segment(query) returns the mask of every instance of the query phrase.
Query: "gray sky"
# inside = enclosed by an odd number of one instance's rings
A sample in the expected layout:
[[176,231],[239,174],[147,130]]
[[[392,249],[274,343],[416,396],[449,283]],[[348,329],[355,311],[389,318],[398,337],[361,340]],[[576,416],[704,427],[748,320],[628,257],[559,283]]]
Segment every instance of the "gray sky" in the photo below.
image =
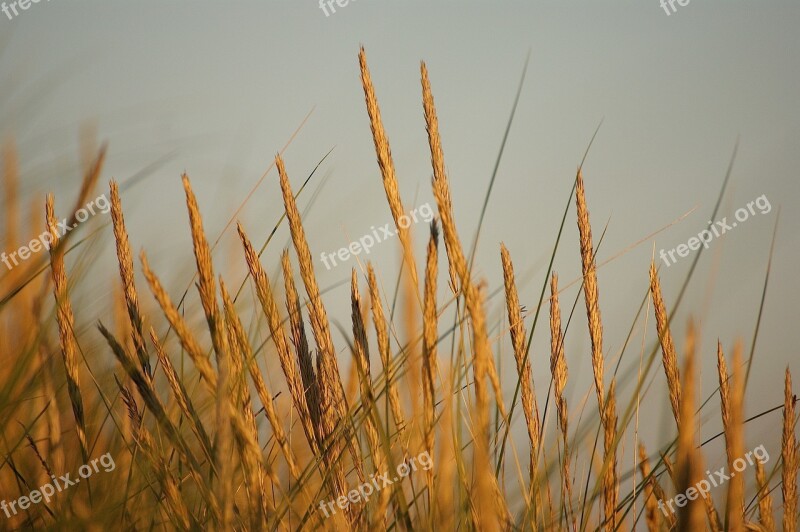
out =
[[[501,286],[499,241],[508,245],[519,276],[530,273],[520,291],[523,304],[533,310],[575,169],[598,122],[604,121],[584,169],[596,245],[607,221],[608,229],[597,258],[602,262],[696,207],[690,216],[600,269],[600,298],[608,357],[618,355],[647,286],[647,271],[652,250],[675,248],[705,228],[738,135],[740,150],[718,220],[765,194],[772,212],[754,215],[709,246],[673,328],[680,347],[689,313],[701,322],[704,396],[715,388],[715,339],[721,338],[727,352],[736,336],[751,344],[776,214],[782,208],[774,259],[747,407],[749,415],[780,403],[784,366],[797,359],[798,251],[800,140],[798,2],[694,1],[668,16],[655,0],[620,2],[488,2],[356,0],[327,17],[314,1],[206,2],[49,1],[35,4],[11,20],[0,14],[0,121],[3,136],[15,135],[23,155],[23,184],[26,195],[55,190],[62,212],[72,203],[78,182],[77,141],[80,126],[89,122],[111,146],[105,177],[124,179],[169,153],[175,157],[123,197],[134,247],[146,249],[156,269],[178,295],[188,282],[189,233],[179,176],[185,169],[196,188],[208,232],[215,237],[307,113],[314,112],[285,155],[288,169],[296,188],[329,149],[336,147],[319,171],[328,181],[305,221],[313,252],[331,252],[392,219],[384,198],[358,75],[357,51],[365,45],[407,208],[433,202],[429,181],[431,173],[419,86],[419,60],[427,61],[437,106],[457,217],[464,241],[470,243],[528,50],[531,54],[527,78],[489,205],[476,267],[492,289]],[[273,169],[240,216],[255,240],[263,241],[283,206]],[[566,346],[574,404],[588,388],[589,345],[580,300]],[[573,206],[555,264],[563,285],[580,274],[580,264]],[[667,305],[673,303],[694,254],[661,271]],[[534,348],[534,374],[543,402],[548,377],[546,328],[540,329]],[[375,247],[369,256],[382,269],[388,291],[399,255],[396,241]],[[79,320],[87,325],[97,320],[115,272],[107,270]],[[668,405],[661,375],[646,404],[660,414],[642,421],[656,428],[654,417],[667,419]],[[325,296],[336,318],[346,323],[349,301],[345,288]],[[348,277],[354,261],[328,271],[315,263],[323,286]],[[759,430],[777,431],[777,414],[754,423],[747,439],[755,447]],[[641,343],[640,324],[622,366],[635,366]],[[264,263],[274,265],[289,232],[282,228]],[[113,256],[109,229],[97,268],[107,268]],[[243,260],[233,265],[220,261],[218,268],[239,280]],[[239,249],[231,231],[222,244],[224,253]],[[651,309],[647,321],[647,345],[656,339]],[[578,286],[564,292],[561,306],[570,307]],[[424,245],[422,225],[415,226],[420,253]],[[702,431],[711,434],[720,424],[715,417]],[[499,299],[489,305],[497,316]]]

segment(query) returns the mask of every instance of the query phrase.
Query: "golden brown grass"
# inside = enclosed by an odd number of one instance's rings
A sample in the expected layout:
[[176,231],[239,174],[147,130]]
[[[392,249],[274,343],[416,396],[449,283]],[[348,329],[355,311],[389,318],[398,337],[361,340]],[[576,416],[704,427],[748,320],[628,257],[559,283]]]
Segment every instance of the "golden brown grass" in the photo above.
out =
[[[654,262],[642,280],[642,294],[651,296],[657,325],[649,332],[653,362],[660,348],[667,393],[652,403],[668,402],[676,424],[675,439],[648,444],[654,454],[648,455],[631,411],[650,396],[644,383],[654,375],[649,364],[632,384],[613,368],[605,351],[595,247],[582,169],[575,178],[579,253],[569,254],[575,266],[580,260],[589,342],[565,343],[585,331],[571,331],[556,273],[548,271],[541,285],[542,303],[549,306],[549,359],[534,343],[539,306],[530,315],[524,276],[517,279],[509,251],[499,242],[503,281],[480,279],[458,231],[428,70],[421,64],[422,101],[438,215],[431,227],[424,256],[418,265],[411,231],[401,226],[403,178],[396,171],[363,48],[359,55],[362,88],[387,202],[398,230],[401,274],[395,295],[383,291],[394,279],[381,277],[372,264],[350,272],[349,327],[328,314],[295,192],[282,157],[274,159],[294,257],[284,249],[274,267],[283,281],[267,276],[270,253],[259,253],[241,224],[236,225],[241,246],[228,257],[210,246],[197,197],[187,175],[182,176],[198,291],[177,297],[154,272],[144,252],[137,273],[120,185],[110,180],[111,225],[118,269],[109,303],[113,334],[99,305],[87,305],[84,257],[57,238],[54,197],[45,198],[45,225],[53,240],[47,275],[36,275],[45,257],[0,275],[0,346],[9,361],[0,368],[0,407],[5,416],[0,485],[8,502],[108,451],[118,466],[0,521],[2,529],[121,530],[616,530],[776,530],[780,514],[784,530],[797,529],[799,463],[795,403],[789,369],[785,374],[782,428],[773,416],[773,443],[781,429],[781,458],[766,468],[763,463],[671,513],[659,506],[699,482],[710,447],[699,445],[704,420],[717,403],[703,400],[698,377],[702,353],[698,330],[689,324],[681,372],[661,283]],[[718,343],[719,401],[728,469],[746,452],[744,351],[737,341],[728,362]],[[2,250],[15,249],[28,232],[21,222],[18,163],[12,142],[3,151],[5,220]],[[75,211],[93,194],[103,169],[105,146],[85,160]],[[490,311],[493,294],[499,294],[508,328]],[[439,236],[444,243],[448,274],[440,273]],[[591,367],[591,387],[581,388],[580,370]],[[39,200],[29,230],[34,234],[42,220]],[[502,384],[508,377],[520,386],[513,399]],[[103,235],[100,222],[86,240],[90,245]],[[136,273],[145,278],[149,292],[137,290]],[[335,342],[331,327],[337,327],[345,340]],[[433,461],[423,474],[422,452]],[[304,290],[295,285],[295,265]],[[365,501],[358,492],[373,487]],[[573,375],[568,384],[567,354]]]

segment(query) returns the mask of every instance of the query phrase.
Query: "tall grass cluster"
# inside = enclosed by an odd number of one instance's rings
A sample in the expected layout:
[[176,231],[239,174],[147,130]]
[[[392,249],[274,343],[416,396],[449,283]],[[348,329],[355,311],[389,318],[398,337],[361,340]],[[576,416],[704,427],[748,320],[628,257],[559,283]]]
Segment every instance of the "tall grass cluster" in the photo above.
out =
[[[698,330],[690,323],[685,339],[675,339],[671,331],[672,310],[664,298],[655,261],[649,267],[649,289],[638,310],[657,338],[649,355],[644,347],[632,395],[620,395],[617,370],[604,342],[603,300],[589,207],[590,186],[579,167],[560,225],[554,220],[554,244],[537,306],[528,310],[521,304],[511,251],[501,244],[496,253],[504,278],[493,282],[504,299],[504,326],[493,330],[487,308],[489,282],[476,276],[472,253],[458,231],[432,88],[424,62],[421,66],[422,105],[430,152],[437,216],[422,236],[427,242],[424,258],[415,255],[411,228],[397,222],[406,210],[364,49],[359,56],[365,103],[386,198],[397,232],[402,264],[399,278],[383,278],[371,263],[359,263],[350,276],[350,324],[341,326],[326,310],[297,200],[296,179],[279,155],[275,159],[284,209],[279,225],[287,226],[292,239],[271,276],[261,258],[275,228],[248,229],[237,223],[239,249],[224,255],[210,243],[189,175],[182,178],[194,257],[196,299],[165,283],[144,252],[133,252],[119,186],[113,179],[107,184],[118,276],[109,300],[114,311],[103,315],[78,296],[87,257],[105,251],[92,244],[105,226],[94,219],[95,236],[57,235],[56,211],[64,208],[51,194],[23,220],[19,189],[19,163],[12,143],[4,149],[4,219],[1,252],[47,229],[54,242],[47,254],[0,275],[0,411],[4,420],[0,448],[0,497],[10,501],[102,454],[111,453],[118,467],[8,517],[0,513],[0,529],[125,530],[391,530],[796,530],[798,515],[796,413],[790,370],[774,376],[783,383],[782,433],[763,434],[763,443],[780,445],[781,456],[668,513],[657,504],[687,491],[705,475],[700,418],[719,406],[728,465],[745,453],[745,348],[737,342],[728,353],[717,347],[719,389],[704,397],[698,383]],[[643,442],[636,431],[638,406],[654,377],[665,381],[675,437],[669,441]],[[569,325],[576,306],[587,315],[589,347],[581,366],[591,370],[591,386],[581,403],[566,390],[577,369],[568,367],[565,337],[583,333]],[[414,471],[364,500],[321,511],[320,502],[347,500],[357,487],[427,451],[434,467]],[[558,247],[568,248],[582,270],[581,290],[573,301],[564,300],[554,261]],[[105,148],[88,161],[73,213],[95,192],[104,169]],[[247,280],[225,279],[218,273],[223,260],[246,266]],[[580,241],[561,241],[563,224],[575,215]],[[535,328],[550,336],[550,353],[531,349]],[[514,368],[513,391],[503,387],[501,368]],[[533,382],[534,366],[549,369],[551,380]],[[507,337],[511,350],[498,348]]]

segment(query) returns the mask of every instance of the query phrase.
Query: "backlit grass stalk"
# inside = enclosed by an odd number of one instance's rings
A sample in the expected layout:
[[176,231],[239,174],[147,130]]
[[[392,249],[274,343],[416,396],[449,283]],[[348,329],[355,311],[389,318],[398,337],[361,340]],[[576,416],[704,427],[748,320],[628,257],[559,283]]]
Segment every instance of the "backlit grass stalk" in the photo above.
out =
[[796,400],[792,392],[792,381],[790,372],[787,367],[785,374],[785,379],[783,423],[781,454],[783,464],[781,489],[783,501],[783,530],[796,530],[797,526],[798,500],[798,465],[800,461],[800,452],[795,434],[795,410]]
[[662,361],[667,380],[671,408],[677,425],[680,426],[680,400],[681,396],[680,381],[680,373],[678,367],[677,357],[669,326],[667,313],[662,295],[660,283],[654,262],[651,262],[650,271],[650,293],[652,298],[657,328],[662,354]]
[[68,285],[64,260],[64,251],[59,245],[59,238],[54,211],[54,201],[52,195],[48,195],[46,202],[46,224],[51,238],[50,257],[51,271],[54,289],[54,295],[57,309],[56,316],[58,325],[60,346],[65,369],[68,393],[75,421],[75,427],[79,442],[82,457],[85,463],[89,457],[87,444],[86,425],[83,400],[80,385],[80,378],[78,366],[78,355],[79,349],[74,331],[75,323],[73,312],[68,292]]
[[586,203],[582,172],[579,167],[576,179],[576,202],[584,287],[584,297],[591,343],[591,357],[594,380],[604,437],[605,462],[609,465],[605,468],[603,483],[604,509],[604,520],[608,531],[616,530],[618,523],[616,510],[618,499],[618,480],[615,437],[617,430],[617,419],[614,395],[610,392],[608,400],[612,403],[607,406],[604,391],[604,373],[603,330],[600,312],[596,268],[589,215]]
[[127,311],[131,326],[131,336],[136,352],[145,374],[151,378],[152,374],[145,342],[143,322],[134,277],[133,255],[132,255],[124,218],[118,186],[114,180],[109,182],[110,190],[111,215],[116,246],[117,257]]
[[[695,391],[696,384],[695,369],[695,347],[696,337],[693,325],[690,321],[687,336],[687,343],[682,387],[681,408],[676,468],[675,472],[677,493],[682,494],[699,482],[703,470],[701,454],[696,442]],[[704,529],[705,520],[703,503],[697,499],[688,501],[678,512],[678,532],[693,531]]]

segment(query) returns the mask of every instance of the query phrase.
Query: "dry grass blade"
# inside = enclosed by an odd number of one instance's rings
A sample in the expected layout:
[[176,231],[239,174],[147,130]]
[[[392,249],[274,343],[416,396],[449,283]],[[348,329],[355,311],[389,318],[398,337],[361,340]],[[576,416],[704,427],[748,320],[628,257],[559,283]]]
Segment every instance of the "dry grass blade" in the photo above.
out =
[[623,528],[618,509],[619,491],[619,480],[617,468],[616,438],[617,432],[616,397],[616,380],[612,380],[604,406],[605,410],[601,418],[604,431],[604,448],[606,465],[603,475],[603,493],[604,511],[606,522],[606,529],[615,531]]
[[146,406],[150,410],[166,436],[179,452],[180,456],[189,465],[189,472],[208,507],[214,519],[219,520],[221,515],[219,505],[215,496],[208,487],[207,478],[204,477],[200,463],[193,454],[189,446],[177,428],[171,421],[166,413],[166,409],[153,388],[152,384],[137,367],[114,337],[100,322],[98,328],[110,347],[112,352],[136,386],[138,391]]
[[68,394],[76,424],[76,431],[80,445],[81,453],[85,463],[88,459],[88,453],[84,407],[80,386],[80,379],[78,367],[78,346],[74,331],[74,317],[68,291],[68,285],[64,260],[64,252],[59,246],[59,238],[54,211],[54,201],[52,195],[48,195],[46,202],[46,223],[50,237],[50,259],[55,298],[57,309],[56,317],[58,325],[60,345],[66,374]]

